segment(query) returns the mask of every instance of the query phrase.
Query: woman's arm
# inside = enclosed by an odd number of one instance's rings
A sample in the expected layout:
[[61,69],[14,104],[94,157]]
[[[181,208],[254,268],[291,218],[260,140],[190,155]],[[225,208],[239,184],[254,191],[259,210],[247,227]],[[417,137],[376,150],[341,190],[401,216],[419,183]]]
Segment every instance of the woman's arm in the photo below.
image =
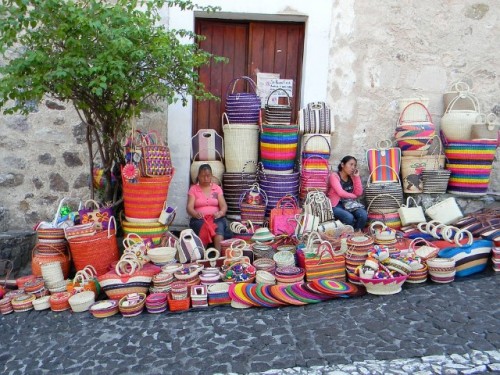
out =
[[[358,196],[354,193],[350,193],[345,191],[342,187],[340,181],[340,177],[334,172],[330,174],[330,185],[337,195],[341,198],[356,199]],[[355,190],[356,192],[354,183],[354,179],[353,178],[354,192]]]
[[363,189],[360,176],[355,174],[352,176],[351,177],[353,181],[353,194],[357,196],[355,197],[360,197],[363,193]]
[[194,218],[201,219],[203,218],[203,214],[195,210],[194,206],[195,202],[195,197],[192,195],[188,194],[188,198],[186,210],[189,215]]

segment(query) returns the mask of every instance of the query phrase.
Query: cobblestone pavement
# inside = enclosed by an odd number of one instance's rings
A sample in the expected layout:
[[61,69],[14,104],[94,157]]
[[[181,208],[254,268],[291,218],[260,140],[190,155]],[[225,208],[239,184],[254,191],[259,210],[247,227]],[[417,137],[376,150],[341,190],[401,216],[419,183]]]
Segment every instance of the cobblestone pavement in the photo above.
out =
[[450,374],[500,373],[500,278],[489,272],[450,284],[405,285],[401,293],[390,296],[367,296],[334,300],[314,305],[274,309],[256,308],[240,310],[227,307],[209,308],[203,310],[155,315],[144,313],[136,318],[124,318],[118,315],[107,319],[95,319],[88,313],[33,311],[0,316],[0,374],[202,374],[226,373],[305,374]]

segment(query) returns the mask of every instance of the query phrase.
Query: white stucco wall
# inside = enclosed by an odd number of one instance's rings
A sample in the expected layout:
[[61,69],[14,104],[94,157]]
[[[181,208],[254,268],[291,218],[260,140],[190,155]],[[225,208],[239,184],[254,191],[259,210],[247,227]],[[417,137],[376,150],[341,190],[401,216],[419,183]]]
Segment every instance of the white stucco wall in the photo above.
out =
[[[198,13],[181,11],[175,8],[169,10],[168,18],[169,28],[181,28],[194,31],[194,17],[214,17],[232,19],[242,19],[280,21],[301,21],[306,23],[304,56],[300,103],[307,103],[313,101],[326,101],[327,95],[328,59],[330,39],[330,29],[332,13],[332,1],[322,0],[305,1],[301,0],[244,1],[218,0],[205,0],[196,2],[201,5],[221,6],[221,12],[207,15]],[[170,106],[168,113],[168,135],[169,144],[173,153],[173,162],[177,170],[170,189],[169,198],[170,203],[180,208],[176,220],[177,225],[187,224],[188,218],[184,208],[186,204],[186,195],[189,185],[190,149],[185,145],[190,141],[192,125],[192,102],[190,101],[187,107],[177,104]]]

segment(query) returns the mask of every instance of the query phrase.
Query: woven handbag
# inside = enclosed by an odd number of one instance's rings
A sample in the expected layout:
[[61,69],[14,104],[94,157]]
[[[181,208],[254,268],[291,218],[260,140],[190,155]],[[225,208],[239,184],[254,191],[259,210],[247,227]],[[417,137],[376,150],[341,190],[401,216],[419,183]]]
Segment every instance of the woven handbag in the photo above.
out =
[[250,186],[257,182],[257,173],[251,173],[248,171],[257,168],[257,163],[249,161],[244,164],[242,170],[237,173],[223,173],[223,192],[228,208],[226,214],[226,218],[234,220],[241,220],[239,204],[241,195]]
[[309,191],[318,191],[326,193],[328,189],[328,184],[329,168],[328,161],[318,156],[314,156],[314,155],[302,160],[302,168],[300,182],[300,197],[301,201],[304,201]]
[[[107,229],[110,222],[110,220],[113,215],[113,208],[109,206],[102,206],[94,200],[87,200],[84,204],[82,209],[79,210],[80,222],[84,224],[92,222],[95,223],[96,229]],[[93,204],[95,208],[88,208],[89,203]],[[110,224],[113,225],[113,223]],[[114,229],[114,227],[111,228]]]
[[450,224],[454,223],[463,217],[463,214],[454,197],[450,197],[446,199],[431,206],[425,210],[425,214],[432,219],[437,221],[443,224]]
[[324,192],[313,190],[308,192],[306,198],[303,203],[303,209],[305,213],[309,213],[319,217],[320,224],[323,223],[333,221],[334,219],[331,202]]
[[[480,113],[480,107],[478,99],[469,92],[461,93],[461,94],[453,99],[446,108],[446,110],[441,119],[440,130],[448,140],[458,141],[471,140],[471,134],[472,126],[476,121],[477,118]],[[469,102],[473,110],[462,110],[458,109],[458,103],[461,98]]]
[[151,131],[141,135],[142,142],[141,149],[141,158],[139,166],[142,176],[153,177],[155,176],[172,175],[173,171],[170,152],[169,148],[160,141],[157,132]]
[[370,173],[370,179],[372,183],[385,182],[395,182],[399,181],[399,174],[401,162],[401,149],[392,147],[392,141],[388,140],[378,141],[375,149],[369,149],[366,154]]
[[[266,124],[290,124],[292,115],[292,109],[290,97],[286,90],[279,88],[270,93],[266,103],[264,116],[264,120]],[[279,92],[283,92],[287,99],[287,104],[285,105],[276,104],[276,105],[269,104],[269,101],[272,96]]]
[[335,126],[332,118],[330,109],[325,102],[312,102],[307,104],[307,106],[299,111],[299,132],[302,134],[310,133],[331,134],[335,132]]
[[276,235],[281,234],[285,234],[290,235],[294,234],[297,223],[295,219],[295,215],[302,213],[302,209],[298,206],[297,202],[293,196],[287,195],[280,199],[276,204],[275,208],[271,209],[270,216],[269,226],[271,229],[272,233]]
[[213,129],[201,129],[191,138],[191,161],[206,161],[221,160],[221,162],[224,157],[224,149],[223,138]]
[[[416,224],[421,222],[425,222],[426,220],[424,213],[423,208],[417,204],[414,198],[409,196],[407,197],[406,206],[404,203],[398,210],[398,212],[403,226],[406,226],[410,224]],[[413,203],[415,207],[410,207],[411,203]]]
[[316,134],[306,134],[302,135],[302,140],[301,155],[303,159],[304,159],[312,155],[315,155],[323,158],[327,160],[330,158],[331,150],[331,134]]
[[[386,169],[386,166],[377,166],[371,173],[367,181],[367,184],[365,190],[365,194],[366,200],[369,204],[374,201],[376,197],[382,194],[389,194],[395,199],[396,203],[392,200],[389,201],[389,207],[379,207],[381,208],[385,208],[397,210],[403,202],[403,191],[400,180],[398,175],[396,174],[397,179],[395,182],[387,181],[385,182],[371,183],[370,180],[377,171],[382,169]],[[395,172],[394,168],[388,167],[390,171]],[[373,208],[378,208],[376,203]],[[383,201],[381,200],[378,202],[383,203]]]
[[497,116],[493,113],[491,113],[486,116],[482,115],[479,116],[479,122],[476,118],[476,122],[472,125],[471,134],[471,139],[474,140],[482,139],[495,140],[500,143],[500,124],[497,123]]
[[[413,102],[406,106],[401,113],[399,118],[395,133],[395,138],[404,156],[405,155],[413,155],[416,153],[422,153],[427,151],[430,147],[429,140],[435,136],[435,126],[432,121],[432,117],[426,106],[420,102]],[[415,107],[420,108],[425,114],[423,119],[415,121],[410,118],[415,115]]]
[[[261,105],[261,100],[256,91],[256,84],[250,77],[242,76],[232,80],[228,85],[226,92],[226,96],[225,111],[230,122],[241,124],[258,124],[260,115]],[[239,81],[245,81],[248,85],[251,92],[234,92]]]
[[180,232],[179,238],[179,244],[178,249],[179,259],[181,263],[188,263],[193,262],[197,260],[203,259],[205,249],[201,240],[195,233],[192,229],[185,229]]
[[268,203],[268,199],[266,193],[260,187],[258,183],[254,183],[248,190],[244,191],[241,195],[239,204],[240,208],[242,222],[246,222],[250,221],[254,224],[263,225],[266,213]]

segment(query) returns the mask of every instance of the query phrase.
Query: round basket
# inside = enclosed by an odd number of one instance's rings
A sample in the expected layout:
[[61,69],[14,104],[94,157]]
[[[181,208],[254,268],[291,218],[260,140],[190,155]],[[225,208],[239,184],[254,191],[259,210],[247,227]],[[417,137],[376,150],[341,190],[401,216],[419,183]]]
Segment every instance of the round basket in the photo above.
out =
[[422,283],[426,282],[428,274],[428,267],[424,263],[423,267],[417,270],[412,270],[412,271],[408,276],[406,282],[415,284],[418,283]]
[[124,296],[119,300],[118,305],[120,313],[125,317],[133,317],[141,314],[144,308],[146,300],[146,293],[132,293]]
[[69,298],[71,297],[71,293],[67,292],[59,292],[51,295],[49,300],[50,304],[50,307],[52,311],[57,312],[64,311],[70,309]]
[[38,298],[32,302],[33,308],[38,311],[45,310],[50,308],[50,296],[45,296]]
[[12,298],[8,297],[4,297],[4,298],[0,300],[0,312],[2,315],[6,315],[13,312],[14,311],[12,305],[11,300],[12,302]]
[[147,251],[147,255],[153,263],[158,264],[164,264],[172,261],[177,253],[177,249],[173,247],[157,247],[150,249]]
[[264,284],[268,284],[272,285],[276,284],[276,279],[274,275],[270,272],[261,270],[256,271],[256,283]]
[[399,277],[384,279],[370,279],[360,278],[361,283],[364,285],[368,293],[376,295],[390,295],[399,293],[401,291],[403,283],[407,280],[408,276],[399,276]]
[[272,259],[266,258],[261,258],[254,261],[253,264],[257,271],[266,271],[271,273],[275,271],[276,266],[276,262]]
[[33,294],[29,294],[25,293],[26,294],[21,294],[15,297],[11,300],[12,307],[15,313],[16,312],[25,312],[33,309],[33,302],[36,298]]
[[90,291],[84,291],[74,295],[70,297],[68,301],[71,307],[71,308],[74,313],[87,311],[93,305],[95,301],[95,296],[94,292]]
[[389,258],[384,262],[387,268],[390,270],[398,272],[401,274],[406,276],[410,274],[412,271],[411,267],[406,263],[402,261],[397,259]]
[[295,257],[290,251],[284,250],[274,254],[273,259],[276,263],[276,266],[279,267],[291,266],[295,265]]
[[115,300],[102,300],[104,301],[99,301],[90,306],[89,310],[92,315],[96,318],[106,318],[114,315],[119,312],[118,302]]

